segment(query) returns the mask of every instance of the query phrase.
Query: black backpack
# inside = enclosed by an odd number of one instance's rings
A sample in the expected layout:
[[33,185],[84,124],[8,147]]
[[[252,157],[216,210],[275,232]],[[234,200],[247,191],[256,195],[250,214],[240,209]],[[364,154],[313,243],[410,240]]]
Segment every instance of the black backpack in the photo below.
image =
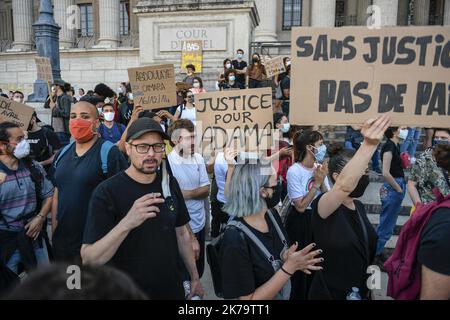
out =
[[[210,242],[206,247],[206,251],[207,261],[210,267],[214,290],[217,297],[223,298],[221,263],[221,248],[223,244],[224,231],[222,234]],[[242,222],[234,220],[230,220],[225,230],[228,228],[236,228],[240,230],[240,234],[245,242],[244,233],[247,239],[254,242],[261,252],[266,257],[268,264],[269,262],[276,273],[281,266],[279,263],[266,248],[262,242],[254,235],[252,231],[245,226]],[[274,217],[274,213],[271,208],[268,212],[269,217],[273,224],[284,246],[284,251],[289,248],[288,244],[280,227]],[[278,299],[289,299],[291,288],[290,280],[277,295]]]

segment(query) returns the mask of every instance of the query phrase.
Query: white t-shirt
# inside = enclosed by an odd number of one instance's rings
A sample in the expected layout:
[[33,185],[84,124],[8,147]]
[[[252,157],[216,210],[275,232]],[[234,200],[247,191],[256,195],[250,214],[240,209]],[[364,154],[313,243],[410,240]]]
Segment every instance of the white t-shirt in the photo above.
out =
[[[181,157],[174,149],[173,151],[169,153],[168,158],[172,171],[173,175],[177,180],[181,190],[192,190],[209,185],[210,184],[206,170],[205,162],[200,154],[196,153],[192,156],[188,158]],[[205,213],[204,200],[199,200],[189,199],[185,201],[191,219],[189,223],[191,228],[194,233],[200,232],[205,227]]]
[[[292,203],[295,200],[300,199],[306,196],[314,185],[314,178],[313,176],[314,170],[317,166],[317,164],[314,165],[314,168],[310,169],[305,167],[299,163],[295,163],[288,169],[287,176],[287,187],[288,195]],[[325,176],[324,183],[328,190],[330,189],[330,184],[327,176],[326,178]],[[321,191],[317,191],[315,196],[313,200],[318,197],[321,193]],[[309,203],[307,209],[312,209]]]
[[217,199],[218,200],[223,203],[226,203],[226,199],[224,191],[226,182],[226,177],[228,169],[228,165],[223,152],[219,152],[216,157],[214,165],[214,172],[216,183],[218,188]]
[[184,105],[180,105],[177,109],[181,114],[182,115],[178,118],[181,119],[187,119],[193,122],[195,126],[196,122],[196,111],[195,107],[190,109],[186,108]]

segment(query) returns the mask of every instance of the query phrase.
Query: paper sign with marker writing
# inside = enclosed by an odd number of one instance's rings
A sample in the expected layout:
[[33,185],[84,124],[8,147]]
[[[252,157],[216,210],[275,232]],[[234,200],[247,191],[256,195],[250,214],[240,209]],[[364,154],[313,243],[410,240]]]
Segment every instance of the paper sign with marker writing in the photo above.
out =
[[450,127],[450,27],[386,27],[371,30],[365,27],[319,28],[292,28],[292,66],[290,104],[290,119],[293,124],[306,125],[342,125],[362,123],[366,120],[387,113],[391,115],[394,125],[401,125],[427,127]]

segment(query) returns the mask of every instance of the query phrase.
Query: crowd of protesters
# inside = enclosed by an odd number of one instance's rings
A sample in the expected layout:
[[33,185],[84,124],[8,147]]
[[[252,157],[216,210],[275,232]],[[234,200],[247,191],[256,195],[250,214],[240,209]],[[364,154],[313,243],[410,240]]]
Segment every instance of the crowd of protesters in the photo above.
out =
[[[83,266],[85,277],[116,278],[109,288],[99,288],[90,294],[92,298],[188,299],[205,294],[201,281],[205,268],[205,247],[210,239],[221,239],[219,259],[223,297],[227,299],[267,299],[320,300],[371,299],[371,290],[367,286],[367,268],[375,263],[382,268],[389,256],[385,247],[393,233],[407,191],[416,209],[438,200],[436,190],[443,196],[450,194],[450,130],[444,128],[424,129],[424,151],[418,151],[423,132],[419,127],[392,126],[388,115],[370,119],[358,126],[348,126],[343,145],[329,142],[319,128],[300,128],[289,123],[290,105],[290,58],[283,59],[287,71],[269,80],[260,54],[252,53],[249,65],[244,58],[245,52],[239,48],[234,59],[225,59],[216,84],[216,90],[236,90],[273,86],[275,90],[273,107],[274,147],[255,158],[232,149],[217,151],[204,158],[197,146],[195,96],[207,91],[194,65],[186,65],[187,75],[182,81],[190,88],[178,91],[179,104],[170,108],[147,110],[135,104],[130,84],[122,81],[116,91],[101,83],[85,93],[81,88],[76,92],[69,83],[55,81],[43,108],[50,108],[51,122],[44,124],[35,112],[26,131],[8,121],[0,123],[0,292],[12,298],[32,298],[38,282],[52,277],[58,287],[33,296],[44,298],[73,298],[64,290],[63,269],[66,264]],[[448,207],[438,210],[424,227],[416,261],[421,265],[422,287],[420,298],[450,299],[450,212]],[[383,176],[380,191],[381,213],[377,230],[372,226],[361,198],[370,184],[370,164],[374,174]],[[26,102],[24,94],[18,90],[1,95],[18,103]],[[33,274],[19,286],[18,275],[24,272]]]

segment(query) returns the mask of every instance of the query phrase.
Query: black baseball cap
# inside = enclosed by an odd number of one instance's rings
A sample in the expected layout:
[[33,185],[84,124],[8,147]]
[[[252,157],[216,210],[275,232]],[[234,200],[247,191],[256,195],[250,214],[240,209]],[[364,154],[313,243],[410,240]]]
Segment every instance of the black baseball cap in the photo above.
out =
[[127,132],[126,141],[137,139],[145,133],[154,132],[160,133],[163,139],[170,140],[169,136],[163,131],[159,123],[152,119],[146,117],[142,117],[133,122],[129,128]]

